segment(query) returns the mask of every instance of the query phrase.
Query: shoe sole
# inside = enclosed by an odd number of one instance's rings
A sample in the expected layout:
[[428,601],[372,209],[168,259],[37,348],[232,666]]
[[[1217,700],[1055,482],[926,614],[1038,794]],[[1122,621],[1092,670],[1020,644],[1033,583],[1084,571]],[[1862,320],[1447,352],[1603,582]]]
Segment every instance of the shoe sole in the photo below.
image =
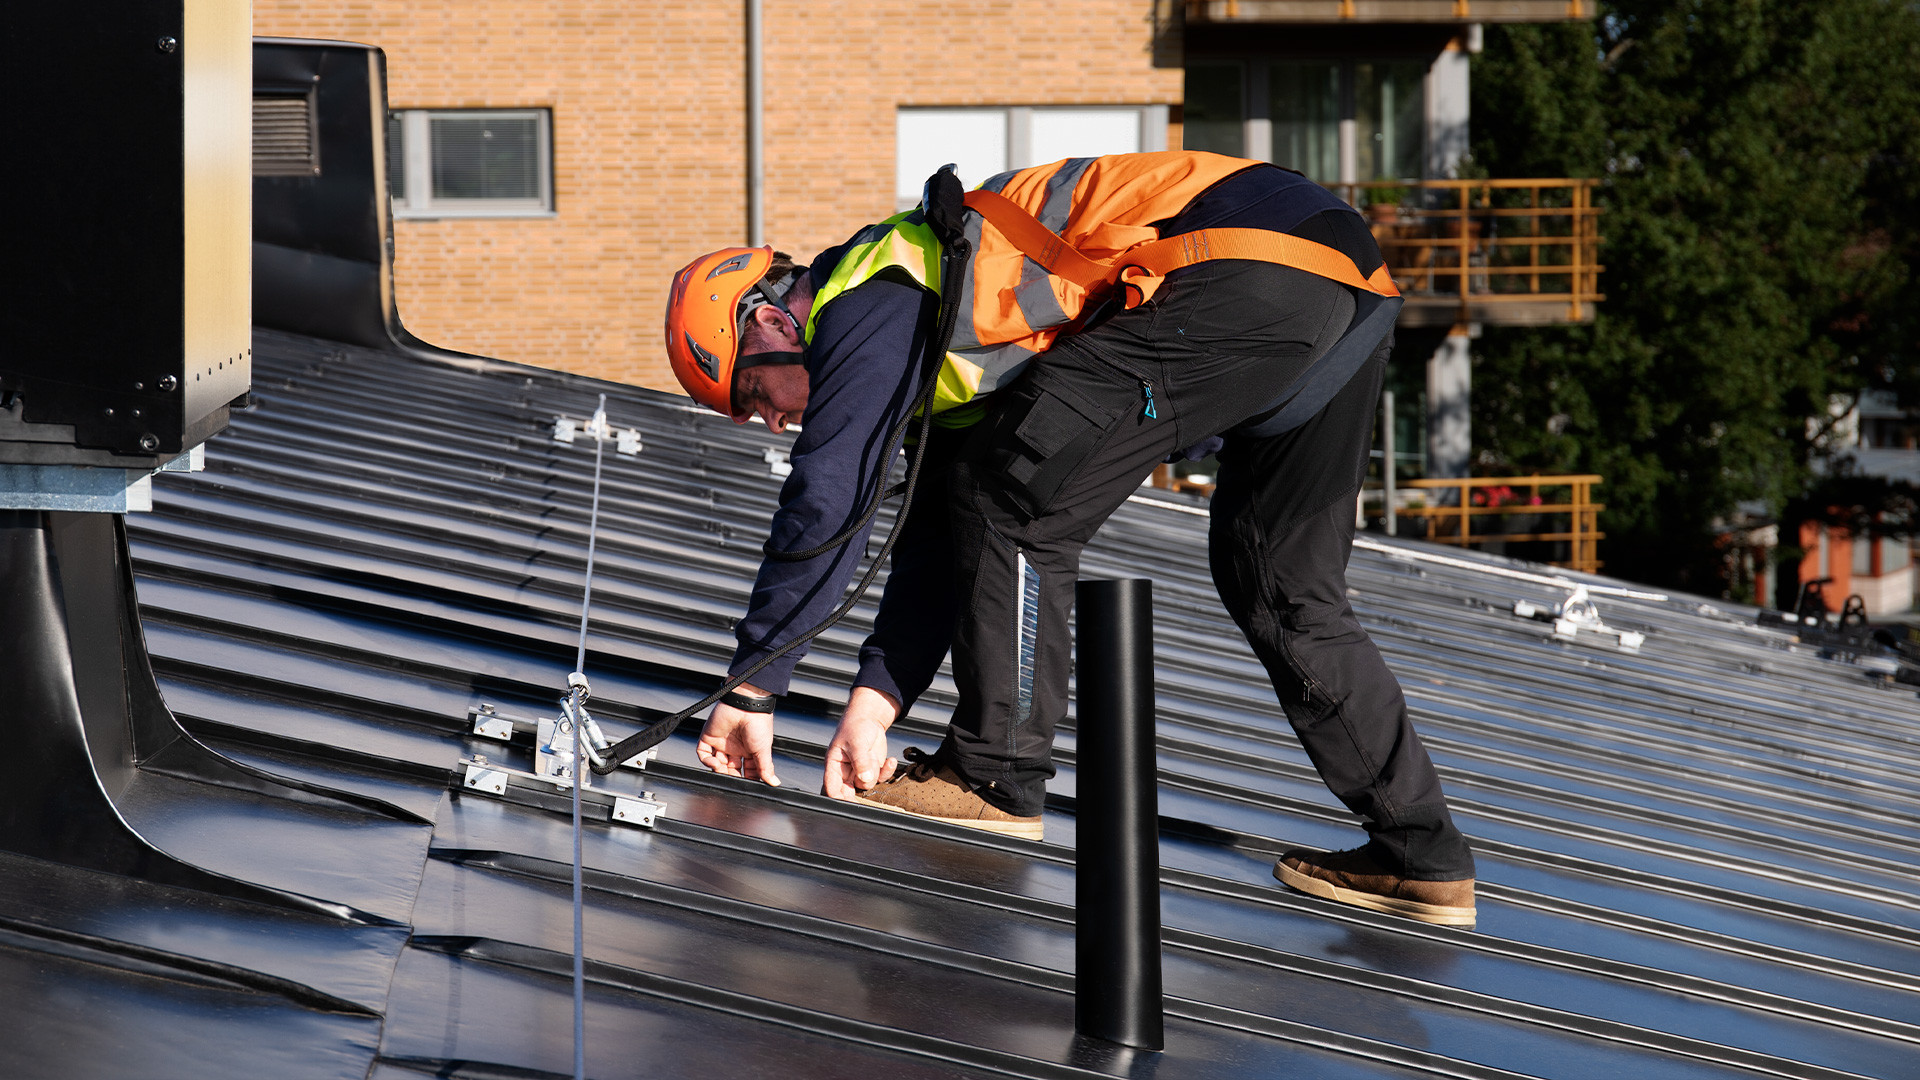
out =
[[924,820],[970,828],[995,834],[1036,841],[1043,841],[1044,826],[1042,822],[998,821],[975,819],[960,819],[924,814],[875,801],[860,799],[860,804]]
[[1299,872],[1281,863],[1275,863],[1274,876],[1284,884],[1296,890],[1313,896],[1370,910],[1399,916],[1431,924],[1472,928],[1476,925],[1476,908],[1428,904],[1347,889],[1326,880]]

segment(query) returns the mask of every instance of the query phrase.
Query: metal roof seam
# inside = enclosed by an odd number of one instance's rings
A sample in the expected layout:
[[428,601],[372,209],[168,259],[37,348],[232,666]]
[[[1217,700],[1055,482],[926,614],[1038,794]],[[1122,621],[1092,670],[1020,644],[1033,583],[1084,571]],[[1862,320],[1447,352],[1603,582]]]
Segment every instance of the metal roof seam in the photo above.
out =
[[92,963],[139,963],[165,973],[170,978],[198,978],[215,985],[280,997],[309,1009],[360,1016],[380,1016],[379,1010],[293,980],[206,958],[0,915],[0,931],[39,940],[72,950],[66,954],[83,959],[93,953]]
[[[1837,1010],[1830,1016],[1817,1009],[1796,1009],[1789,1006],[1786,999],[1756,993],[1742,998],[1743,991],[1706,980],[1692,980],[1684,976],[1666,981],[1651,975],[1644,977],[1649,984],[1718,1000],[1740,1001],[1775,1012],[1835,1022],[1844,1020],[1848,1025],[1890,1037],[1908,1038],[1915,1029],[1907,1025],[1873,1023],[1852,1019],[1858,1015]],[[1608,910],[1567,904],[1492,883],[1482,883],[1482,892],[1485,899],[1511,901],[1656,933],[1732,950],[1736,947],[1727,939],[1646,918],[1624,917]],[[1460,935],[1453,932],[1413,926],[1396,919],[1340,910],[1339,917],[1357,918],[1394,931],[1432,935],[1437,933],[1472,947],[1541,959],[1554,954],[1556,965],[1616,977],[1639,970],[1636,966],[1600,961],[1567,959],[1575,955],[1541,947],[1502,942],[1479,935]],[[1163,882],[1281,906],[1291,902],[1312,906],[1321,906],[1271,889],[1251,889],[1200,877],[1172,869],[1162,869]],[[1892,985],[1903,985],[1902,981],[1885,977],[1890,974],[1829,961],[1817,969]],[[1773,950],[1768,954],[1770,959],[1785,960],[1794,956],[1788,950]],[[1162,831],[1177,835],[1185,833],[1176,822],[1165,822]],[[898,886],[895,875],[874,875],[874,879]],[[818,868],[841,872],[828,862],[810,863]],[[923,890],[936,893],[951,886],[928,886]],[[1260,850],[1257,843],[1240,847],[1250,853]],[[1053,917],[1065,919],[1067,909],[1062,905]],[[1019,910],[1038,910],[1023,902]],[[984,896],[975,902],[988,902]]]
[[[858,1044],[1023,1078],[1089,1080],[1106,1076],[1103,1072],[1050,1062],[859,1020],[711,986],[705,986],[590,959],[586,966],[589,983],[687,1004]],[[570,954],[494,941],[419,937],[412,946],[484,963],[508,966],[558,979],[571,977]]]
[[1827,909],[1764,898],[1698,882],[1684,881],[1620,865],[1602,864],[1583,859],[1478,837],[1475,848],[1490,855],[1521,862],[1531,862],[1561,871],[1605,878],[1650,889],[1819,926],[1842,928],[1850,932],[1910,945],[1920,945],[1920,929],[1866,919]]
[[[1691,792],[1686,799],[1702,810],[1692,814],[1656,810],[1643,803],[1628,812],[1610,798],[1575,793],[1559,788],[1494,775],[1462,764],[1452,764],[1437,762],[1448,788],[1524,795],[1542,802],[1580,808],[1591,813],[1625,817],[1633,821],[1655,821],[1689,830],[1709,831],[1697,822],[1712,808],[1771,824],[1792,824],[1807,831],[1842,838],[1860,838],[1858,826],[1844,827],[1810,815],[1774,810],[1747,812],[1748,801]],[[1160,734],[1157,745],[1162,756],[1214,763],[1230,763],[1243,770],[1312,783],[1319,778],[1309,764],[1303,765]],[[1558,774],[1658,800],[1670,798],[1667,789],[1655,784],[1634,785],[1595,771],[1568,770]],[[1881,857],[1874,864],[1890,872],[1920,874],[1920,866]],[[1912,854],[1911,840],[1867,837],[1867,842]],[[1775,842],[1755,827],[1733,832],[1765,847]],[[1431,751],[1443,749],[1447,739],[1423,739]],[[1710,831],[1725,836],[1726,825],[1715,823]],[[1060,760],[1072,762],[1071,751],[1056,755]],[[1482,749],[1472,756],[1483,760],[1487,753]]]
[[[1744,1067],[1780,1061],[1776,1056],[1746,1054],[1718,1044],[1451,987],[1444,984],[1340,964],[1171,927],[1163,930],[1163,943],[1170,948],[1212,953],[1259,966],[1283,967],[1294,972],[1502,1017],[1519,1019],[1637,1045],[1657,1045],[1663,1050]],[[652,881],[630,888],[619,888],[622,876],[595,872],[590,886],[648,904],[661,904],[916,960],[1064,992],[1072,989],[1071,975],[1013,961],[918,943],[912,939]],[[1832,1023],[1842,1019],[1864,1031],[1860,1017],[1837,1010],[1794,1009],[1796,1003],[1770,995],[1735,995],[1730,988],[1700,980],[1649,980],[1652,985],[1704,998],[1765,1007],[1776,1013]],[[565,882],[567,867],[550,861],[521,857],[513,867],[490,862],[504,872],[524,874],[556,886]],[[1874,1033],[1920,1042],[1920,1028],[1885,1024]],[[1043,916],[1070,923],[1072,917],[1065,905],[1033,903],[1032,915],[1044,908],[1060,909]],[[1184,1016],[1185,999],[1171,998],[1168,1011]],[[1621,969],[1607,972],[1619,978]]]
[[[1171,928],[1164,932],[1166,942],[1190,949],[1217,951],[1245,962],[1284,966],[1316,977],[1358,985],[1388,993],[1440,1002],[1456,1008],[1576,1032],[1585,1035],[1765,1072],[1789,1061],[1772,1054],[1758,1053],[1643,1026],[1606,1019],[1355,966],[1330,963],[1302,955],[1286,954]],[[1754,1007],[1763,999],[1757,996],[1743,1000],[1721,993],[1726,988],[1701,981],[1713,990],[1708,994],[1679,980],[1649,982],[1663,990]],[[1781,999],[1769,1010],[1780,1015],[1831,1023],[1834,1019],[1818,1010],[1790,1010],[1787,1006],[1800,1004]],[[1880,1035],[1912,1042],[1919,1038],[1911,1029],[1897,1034],[1858,1026],[1852,1014],[1842,1014],[1850,1025]],[[1837,1077],[1857,1075],[1839,1070],[1823,1070],[1818,1074]]]
[[[1920,1040],[1920,924],[1910,849],[1920,833],[1920,701],[1867,668],[1793,646],[1698,598],[1601,600],[1608,621],[1656,633],[1639,655],[1559,642],[1510,614],[1513,600],[1557,600],[1572,580],[1511,560],[1362,536],[1349,570],[1351,604],[1398,676],[1480,857],[1481,931],[1429,926],[1291,893],[1269,879],[1266,864],[1287,846],[1336,846],[1357,835],[1305,760],[1260,666],[1221,613],[1204,557],[1205,503],[1166,506],[1149,491],[1117,512],[1082,560],[1083,573],[1155,580],[1164,920],[1178,983],[1159,1075],[1430,1075],[1895,1076]],[[519,762],[530,750],[474,740],[464,710],[480,699],[525,713],[552,699],[583,563],[591,450],[552,442],[554,417],[585,416],[599,383],[509,365],[427,365],[302,337],[263,335],[255,406],[209,447],[209,472],[157,480],[156,512],[132,521],[154,664],[189,729],[244,762],[391,798],[436,819],[414,912],[417,946],[400,951],[374,1073],[551,1076],[542,1034],[504,1035],[499,1004],[557,1004],[571,967],[556,928],[514,921],[510,866],[560,866],[563,829],[548,811],[448,792],[456,758],[475,749]],[[776,1045],[793,1076],[831,1075],[839,1054],[919,1073],[1088,1076],[1128,1070],[1070,1048],[1067,931],[1079,805],[1079,722],[1061,724],[1047,845],[1006,840],[827,800],[812,791],[870,603],[808,659],[781,709],[783,790],[712,776],[694,764],[684,731],[647,774],[620,773],[609,791],[646,783],[675,810],[644,834],[590,823],[602,933],[596,968],[602,1014],[649,1021],[599,1036],[632,1052],[641,1031],[729,1030],[745,1055]],[[691,411],[675,394],[615,389],[608,418],[643,431],[642,457],[609,471],[591,644],[612,729],[642,720],[724,667],[779,487],[762,454],[790,441]],[[819,961],[849,990],[907,977],[955,1023],[916,1030],[912,1009],[810,993]],[[901,742],[938,738],[957,692],[944,673],[894,733]],[[968,994],[993,984],[1037,1008],[1011,1037]],[[699,951],[764,927],[737,966],[702,967]],[[434,938],[436,926],[552,947]],[[468,907],[438,908],[464,884]]]
[[[1487,821],[1521,825],[1538,832],[1573,837],[1636,850],[1655,852],[1680,861],[1719,866],[1759,877],[1793,880],[1766,863],[1724,854],[1710,856],[1692,848],[1613,831],[1574,827],[1559,819],[1457,797],[1449,800],[1458,812]],[[1161,787],[1203,792],[1213,797],[1273,809],[1284,807],[1292,814],[1324,814],[1331,820],[1344,820],[1338,811],[1211,780],[1162,772],[1159,779]],[[1803,886],[1870,898],[1890,906],[1920,911],[1920,897],[1851,883],[1801,880]],[[1496,842],[1477,836],[1475,847],[1489,851]],[[1920,930],[1910,931],[1920,941]]]
[[[1641,984],[1702,998],[1741,1003],[1776,1013],[1827,1022],[1834,1019],[1863,1031],[1905,1041],[1920,1041],[1920,1025],[1795,999],[1718,980],[1690,975],[1478,931],[1468,932],[1414,925],[1357,909],[1332,907],[1302,899],[1332,919],[1425,938],[1475,952],[1545,964],[1560,969]],[[1755,956],[1865,983],[1914,989],[1915,979],[1906,974],[1783,949],[1763,947],[1747,941],[1658,920],[1616,912],[1506,887],[1483,885],[1487,899],[1543,909],[1722,951]],[[1270,903],[1275,895],[1261,887],[1172,869],[1163,870],[1163,884],[1260,903]]]

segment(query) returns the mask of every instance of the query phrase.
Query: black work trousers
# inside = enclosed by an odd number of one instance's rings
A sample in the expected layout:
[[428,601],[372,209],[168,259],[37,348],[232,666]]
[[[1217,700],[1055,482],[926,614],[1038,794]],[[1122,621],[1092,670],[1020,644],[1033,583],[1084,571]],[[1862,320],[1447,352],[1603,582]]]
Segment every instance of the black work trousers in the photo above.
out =
[[[972,431],[951,472],[950,510],[958,608],[952,659],[960,696],[942,756],[990,802],[1020,816],[1041,812],[1056,724],[1066,711],[1072,644],[1068,623],[1082,548],[1164,458],[1216,435],[1224,437],[1207,554],[1220,595],[1272,680],[1284,711],[1330,790],[1364,820],[1374,850],[1409,877],[1443,881],[1473,874],[1471,851],[1451,820],[1436,772],[1410,722],[1400,687],[1353,613],[1344,593],[1356,495],[1364,475],[1390,338],[1336,397],[1305,425],[1275,437],[1254,437],[1244,431],[1346,327],[1354,309],[1353,295],[1342,286],[1289,267],[1221,260],[1178,271],[1154,300],[1057,345],[999,395],[990,416]],[[1082,716],[1083,731],[1101,719]]]

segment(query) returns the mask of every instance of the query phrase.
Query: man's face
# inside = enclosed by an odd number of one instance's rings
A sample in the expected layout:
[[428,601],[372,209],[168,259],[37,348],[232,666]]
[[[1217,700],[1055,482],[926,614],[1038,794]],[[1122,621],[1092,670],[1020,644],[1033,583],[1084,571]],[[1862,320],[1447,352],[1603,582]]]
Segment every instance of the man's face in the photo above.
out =
[[735,390],[733,418],[737,424],[749,422],[757,414],[774,433],[783,433],[788,425],[800,423],[809,399],[810,384],[805,365],[798,363],[757,366],[741,373]]
[[742,330],[742,351],[792,353],[793,364],[765,364],[740,371],[735,379],[733,420],[743,424],[758,414],[773,432],[782,433],[788,424],[798,424],[807,405],[810,383],[803,363],[804,347],[796,323],[805,320],[811,305],[811,288],[795,288],[789,295],[792,317],[767,303],[748,312],[748,326]]

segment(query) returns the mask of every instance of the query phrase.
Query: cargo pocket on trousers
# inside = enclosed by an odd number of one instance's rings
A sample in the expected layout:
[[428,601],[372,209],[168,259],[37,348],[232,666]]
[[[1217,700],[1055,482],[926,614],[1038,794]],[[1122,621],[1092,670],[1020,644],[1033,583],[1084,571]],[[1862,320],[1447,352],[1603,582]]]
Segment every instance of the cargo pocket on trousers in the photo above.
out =
[[1035,385],[1034,397],[1025,415],[1011,429],[1001,428],[990,456],[1012,502],[1031,518],[1045,514],[1062,487],[1119,421],[1118,415],[1069,385]]

